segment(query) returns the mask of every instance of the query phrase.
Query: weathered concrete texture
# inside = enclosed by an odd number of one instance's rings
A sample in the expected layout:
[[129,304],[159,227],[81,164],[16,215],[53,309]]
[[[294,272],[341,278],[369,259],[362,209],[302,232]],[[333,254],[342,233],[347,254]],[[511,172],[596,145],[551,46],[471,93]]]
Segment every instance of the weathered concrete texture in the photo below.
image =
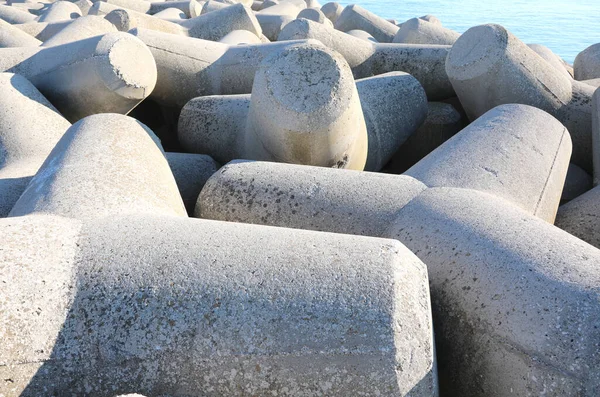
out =
[[568,72],[568,65],[562,59],[546,46],[539,44],[527,44],[527,46],[535,52],[541,57],[549,63],[564,76],[572,80],[573,76]]
[[[144,28],[177,35],[185,35],[185,30],[181,25],[164,20],[142,13],[127,9],[107,3],[103,1],[96,1],[89,11],[89,15],[94,15],[105,16],[115,10],[120,10],[120,17],[127,19],[129,29],[136,28]],[[110,18],[106,18],[117,25],[118,27],[118,23]]]
[[43,43],[44,48],[68,43],[109,33],[118,31],[114,24],[100,16],[90,15],[78,18],[53,36],[48,40]]
[[367,32],[362,30],[354,29],[356,30],[351,30],[347,32],[346,33],[354,37],[374,43],[378,42],[374,37]]
[[263,33],[270,41],[276,41],[279,35],[285,26],[289,23],[295,19],[284,15],[266,15],[258,13],[255,15],[259,23]]
[[242,158],[363,170],[367,155],[367,132],[360,101],[349,66],[340,55],[318,44],[297,44],[267,56],[257,71],[251,96],[217,97],[200,97],[189,102],[181,112],[178,135],[182,146],[188,151],[209,154],[221,162]]
[[460,37],[459,33],[444,27],[439,24],[427,21],[420,18],[413,18],[405,22],[404,22],[393,39],[393,43],[420,44],[452,45]]
[[556,219],[556,226],[600,249],[600,187],[597,186],[560,207]]
[[134,390],[147,395],[206,396],[277,393],[286,396],[346,395],[437,396],[437,390],[426,266],[397,241],[140,214],[126,217],[111,217],[87,222],[78,234],[74,226],[38,216],[3,219],[0,224],[8,249],[1,250],[1,278],[12,287],[0,290],[0,302],[12,302],[0,312],[0,328],[8,334],[0,348],[2,379],[12,379],[8,396],[64,395],[69,394],[109,395]]
[[111,215],[138,213],[185,215],[186,211],[172,174],[161,149],[148,136],[154,133],[133,118],[116,114],[100,114],[84,118],[67,130],[11,211],[10,216],[20,216],[39,213],[59,215],[82,220],[96,219]]
[[0,19],[0,48],[21,47],[37,47],[41,45],[41,41],[24,32],[11,24]]
[[165,153],[167,161],[175,179],[179,191],[189,215],[193,214],[197,199],[202,189],[206,182],[220,167],[210,156],[199,154],[195,154],[171,152]]
[[395,174],[399,174],[406,171],[431,152],[452,137],[466,126],[468,122],[452,104],[441,102],[429,102],[428,105],[427,117],[421,126],[412,134],[408,138],[395,153],[390,161],[385,168],[385,172],[390,172]]
[[49,23],[56,22],[67,21],[75,19],[81,16],[81,11],[77,5],[71,2],[67,1],[60,0],[55,2],[50,5],[46,11],[42,13],[38,19],[39,22],[45,22]]
[[188,29],[186,33],[191,37],[208,40],[218,41],[229,33],[235,30],[246,30],[251,32],[258,36],[262,36],[262,30],[259,23],[251,9],[241,4],[234,4],[223,9],[208,13],[185,21],[180,24],[185,28]]
[[201,15],[202,5],[195,0],[175,0],[177,1],[153,2],[151,4],[151,6],[147,13],[154,15],[160,12],[169,8],[176,8],[184,12],[187,18],[194,18]]
[[600,275],[597,269],[600,258],[599,250],[493,195],[465,189],[435,188],[424,191],[401,210],[387,236],[399,239],[427,264],[430,274],[432,302],[440,376],[440,389],[449,396],[513,396],[540,395],[593,397],[600,391],[600,359],[598,342],[600,338]]
[[77,1],[72,1],[81,11],[82,16],[84,16],[88,15],[89,9],[93,6],[93,2],[89,0],[75,0]]
[[397,26],[357,5],[353,4],[345,7],[343,11],[334,23],[335,28],[343,32],[355,29],[365,30],[382,43],[391,43],[399,29]]
[[335,23],[343,11],[344,8],[338,3],[336,2],[329,2],[325,4],[320,8],[320,9],[332,23],[336,24]]
[[600,78],[596,78],[596,79],[583,80],[580,82],[590,85],[595,88],[599,88],[600,86]]
[[409,74],[401,72],[391,72],[386,74],[359,80],[356,84],[367,127],[368,137],[368,149],[367,162],[365,166],[365,171],[380,171],[404,142],[418,129],[425,120],[427,115],[427,98],[424,90],[417,80]]
[[412,177],[355,171],[341,172],[327,168],[319,168],[279,163],[234,161],[224,166],[209,179],[198,198],[194,215],[200,218],[288,227],[303,229],[360,235],[377,236],[384,234],[398,211],[427,187]]
[[138,39],[127,33],[117,32],[91,38],[53,47],[39,48],[10,48],[0,49],[0,70],[18,73],[28,78],[53,104],[67,119],[73,122],[91,114],[107,112],[127,113],[150,94],[156,82],[156,67],[152,55],[146,46]]
[[26,11],[21,10],[15,7],[8,6],[4,5],[0,5],[0,19],[12,24],[19,24],[33,22],[36,20],[36,16]]
[[143,41],[149,48],[157,64],[158,76],[156,87],[152,94],[153,98],[164,105],[181,108],[191,99],[199,96],[216,95],[246,94],[251,92],[255,73],[260,64],[267,55],[298,43],[298,41],[252,45],[232,46],[215,42],[166,34],[150,30],[140,29],[135,29],[130,32]]
[[592,88],[585,84],[573,81],[562,74],[513,35],[501,26],[490,24],[471,28],[460,37],[450,51],[446,63],[446,70],[456,92],[470,119],[474,120],[493,107],[507,103],[521,103],[537,107],[553,115],[567,127],[573,141],[573,162],[590,173],[592,168],[591,131],[591,100]]
[[569,164],[569,165],[560,203],[562,205],[572,200],[586,192],[592,189],[592,176],[575,164]]
[[48,40],[71,23],[71,21],[63,21],[65,22],[47,23],[31,22],[12,25],[33,37],[43,42]]
[[71,125],[66,119],[62,117],[54,107],[29,81],[22,76],[10,73],[0,73],[0,217],[6,217],[24,190],[32,177],[37,171],[63,134]]
[[600,43],[590,46],[578,54],[573,65],[575,77],[576,80],[584,80],[600,78]]
[[401,71],[409,73],[417,79],[425,89],[429,100],[440,100],[455,96],[454,91],[446,73],[445,66],[446,58],[451,46],[392,44],[380,44],[370,43],[339,31],[330,29],[323,25],[306,19],[298,19],[287,24],[279,35],[278,40],[311,39],[319,40],[325,45],[343,55],[352,69],[355,78],[362,78],[393,71]]
[[456,187],[474,189],[490,193],[508,200],[530,213],[547,221],[553,223],[559,203],[569,163],[572,148],[569,134],[563,125],[547,113],[533,107],[522,105],[501,105],[486,113],[407,171],[406,174],[419,180],[429,187]]
[[207,0],[209,1],[205,2],[203,6],[202,5],[201,15],[205,14],[222,9],[227,8],[230,4],[223,3],[217,0]]

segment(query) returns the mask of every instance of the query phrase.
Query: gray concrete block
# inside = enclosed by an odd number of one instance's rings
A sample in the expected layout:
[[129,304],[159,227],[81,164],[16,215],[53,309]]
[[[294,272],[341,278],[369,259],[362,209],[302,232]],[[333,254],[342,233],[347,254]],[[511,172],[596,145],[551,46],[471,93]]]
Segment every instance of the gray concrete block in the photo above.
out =
[[209,0],[203,4],[201,11],[201,15],[208,13],[226,8],[231,5],[229,4],[223,3],[216,0]]
[[36,16],[26,11],[13,7],[4,5],[0,5],[0,19],[12,24],[21,24],[30,22],[34,22],[36,20]]
[[6,217],[32,178],[63,134],[71,125],[37,89],[26,79],[20,75],[9,73],[0,73],[0,112],[1,116],[0,131],[0,217]]
[[396,25],[357,5],[354,4],[346,6],[335,22],[335,28],[343,32],[355,29],[365,30],[382,43],[391,43],[399,29]]
[[413,18],[405,22],[404,22],[396,34],[393,40],[394,43],[419,44],[453,45],[460,35],[459,33],[444,27],[439,24],[427,21],[420,18]]
[[0,48],[23,47],[37,47],[41,45],[41,41],[26,33],[21,30],[13,25],[0,19]]
[[131,10],[142,13],[148,13],[152,6],[152,4],[150,1],[138,0],[100,0],[112,5],[119,7],[123,7],[124,9]]
[[219,42],[225,44],[233,46],[237,45],[248,44],[261,44],[261,39],[251,32],[244,30],[234,30],[219,40]]
[[428,105],[427,117],[421,126],[412,134],[407,139],[394,154],[388,163],[384,168],[384,171],[396,174],[400,174],[407,171],[411,167],[468,125],[468,122],[452,104],[441,102],[429,102]]
[[590,46],[578,54],[573,65],[575,78],[577,80],[584,80],[600,78],[600,43]]
[[517,38],[501,26],[490,24],[471,28],[460,37],[450,51],[446,63],[446,71],[458,96],[470,119],[475,119],[490,109],[501,104],[512,103],[520,103],[537,107],[553,115],[567,127],[573,140],[573,162],[590,173],[592,167],[591,132],[591,100],[592,88],[585,84],[573,81],[540,57]]
[[150,94],[156,82],[156,67],[152,55],[146,46],[138,39],[126,33],[118,32],[90,38],[54,47],[32,48],[10,48],[0,49],[0,70],[21,74],[30,80],[69,121],[76,121],[88,115],[103,112],[127,113]]
[[454,91],[446,73],[445,66],[446,58],[451,46],[423,45],[391,44],[383,43],[379,44],[371,43],[336,30],[332,30],[321,24],[304,19],[298,19],[287,24],[279,35],[278,40],[316,39],[332,49],[342,54],[352,68],[355,78],[362,78],[393,71],[401,71],[409,73],[417,79],[424,88],[430,101],[444,99],[455,96]]
[[592,180],[592,176],[576,165],[571,163],[569,165],[560,203],[561,206],[592,189],[593,185]]
[[581,82],[589,85],[595,88],[599,88],[600,86],[600,78],[595,78],[597,79],[582,80]]
[[570,79],[574,77],[569,73],[568,66],[565,61],[553,52],[547,47],[543,45],[539,44],[527,44],[527,46],[535,52],[541,57],[549,63],[564,76]]
[[600,248],[600,189],[597,185],[596,187],[586,192],[563,205],[559,209],[556,220],[556,226],[598,248]]
[[314,8],[306,8],[298,13],[297,18],[303,18],[311,20],[325,25],[333,29],[333,23],[327,18],[323,12],[318,9]]
[[319,44],[298,44],[267,56],[256,72],[251,97],[201,97],[188,102],[180,115],[178,135],[180,142],[186,151],[209,154],[222,163],[235,158],[243,158],[363,170],[367,155],[367,132],[360,101],[349,66],[341,56]]
[[344,7],[342,7],[339,3],[335,2],[328,2],[321,7],[321,10],[331,22],[335,24],[335,23],[343,11]]
[[271,41],[276,41],[279,35],[285,26],[289,23],[295,18],[284,15],[274,15],[257,13],[256,17],[261,27],[263,34]]
[[187,29],[186,34],[191,37],[208,40],[218,41],[229,33],[235,30],[246,30],[251,32],[258,36],[262,36],[262,30],[258,21],[250,8],[241,4],[235,4],[220,10],[215,11],[184,21],[180,24]]
[[70,21],[63,21],[65,22],[48,23],[32,22],[12,25],[40,41],[44,42],[48,40],[67,26],[72,22]]
[[351,30],[347,32],[346,33],[354,37],[374,43],[378,43],[378,41],[371,35],[367,32],[362,30],[354,29],[356,30]]
[[78,18],[62,29],[41,45],[47,47],[56,46],[105,34],[118,31],[115,25],[103,17],[91,15],[89,15]]
[[60,0],[55,2],[54,2],[42,13],[38,19],[38,22],[45,22],[50,23],[54,22],[69,21],[77,18],[81,16],[81,11],[78,6],[74,3],[67,1]]
[[206,182],[220,167],[210,156],[199,154],[182,153],[172,152],[166,152],[165,155],[170,168],[174,177],[188,214],[192,215],[199,195]]
[[187,19],[184,12],[177,8],[167,8],[152,15],[155,17],[176,23],[180,23],[183,20]]
[[[129,29],[138,28],[148,29],[179,35],[186,35],[185,30],[181,25],[154,17],[150,15],[110,4],[103,1],[96,1],[89,11],[89,15],[105,16],[116,10],[120,10],[121,18],[125,18],[126,17]],[[107,18],[117,26],[120,25],[109,18]]]

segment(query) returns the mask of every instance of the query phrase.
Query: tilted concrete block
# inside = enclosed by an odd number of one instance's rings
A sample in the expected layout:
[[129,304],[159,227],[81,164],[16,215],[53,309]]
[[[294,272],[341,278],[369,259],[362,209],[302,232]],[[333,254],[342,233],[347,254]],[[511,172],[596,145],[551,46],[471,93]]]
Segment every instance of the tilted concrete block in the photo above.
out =
[[379,44],[367,42],[339,31],[330,29],[324,25],[304,19],[298,19],[286,24],[277,40],[317,39],[325,45],[343,55],[351,67],[356,78],[368,77],[392,71],[401,71],[409,73],[417,79],[424,88],[430,101],[444,99],[455,96],[454,91],[446,73],[445,66],[446,58],[451,46],[423,45],[389,44],[383,43]]
[[331,20],[331,22],[335,24],[335,23],[343,11],[344,7],[342,7],[339,3],[335,2],[328,2],[322,6],[320,10],[325,14],[327,18]]
[[216,0],[209,0],[203,4],[201,11],[201,15],[208,13],[226,8],[231,5],[229,4],[223,3]]
[[11,24],[0,19],[0,48],[23,47],[37,47],[41,45],[41,41],[26,33]]
[[181,108],[191,99],[199,96],[216,95],[246,94],[251,92],[255,73],[264,58],[270,54],[298,43],[299,41],[237,46],[231,46],[221,43],[198,39],[167,34],[145,29],[135,29],[130,32],[144,42],[149,48],[156,62],[158,75],[156,87],[151,96],[163,105]]
[[367,156],[367,131],[357,90],[349,67],[340,55],[320,45],[312,44],[298,44],[266,57],[256,72],[251,97],[219,97],[197,98],[189,102],[183,109],[180,117],[178,134],[182,146],[188,151],[209,154],[218,161],[224,162],[234,158],[244,158],[363,170]]
[[235,46],[233,45],[250,44],[261,44],[261,39],[254,34],[248,31],[244,30],[234,30],[218,41],[225,44]]
[[0,251],[0,279],[5,288],[0,289],[0,359],[1,391],[8,396],[83,394],[110,395],[135,391],[149,395],[191,396],[261,394],[274,391],[281,395],[307,396],[317,394],[349,395],[438,396],[426,267],[398,241],[187,219],[165,159],[145,128],[126,116],[96,115],[82,119],[65,134],[17,205],[19,216],[0,221],[5,249]]
[[154,17],[166,20],[171,22],[180,23],[187,18],[184,12],[177,8],[167,8],[153,15]]
[[12,24],[20,24],[24,23],[33,22],[36,20],[36,16],[26,11],[13,7],[4,5],[0,5],[0,19]]
[[60,0],[55,2],[54,2],[49,6],[47,10],[42,13],[38,19],[38,22],[45,22],[50,23],[54,22],[69,21],[77,18],[81,16],[81,11],[77,5],[71,2],[67,1]]
[[156,66],[149,50],[140,40],[127,33],[117,32],[52,47],[32,48],[10,48],[0,49],[0,70],[21,74],[30,80],[69,121],[76,121],[88,115],[105,112],[127,113],[151,93],[156,81]]
[[0,112],[1,116],[0,131],[0,217],[6,217],[28,184],[31,178],[38,170],[58,141],[71,125],[37,89],[26,79],[20,75],[9,73],[0,73]]
[[69,26],[72,21],[65,21],[61,22],[51,23],[29,22],[27,23],[15,24],[14,26],[19,29],[33,37],[43,42],[48,40],[63,29],[68,26]]
[[600,43],[590,46],[578,54],[573,65],[575,78],[577,80],[584,80],[600,78]]
[[334,23],[335,28],[343,32],[355,29],[365,30],[382,43],[391,43],[399,29],[396,25],[357,5],[347,5]]
[[356,30],[351,30],[347,32],[346,33],[354,37],[374,43],[378,43],[378,41],[371,35],[367,32],[362,30],[360,30],[354,29]]
[[311,20],[325,25],[333,29],[333,23],[327,18],[323,12],[318,9],[314,8],[306,8],[298,13],[297,18],[303,18]]
[[471,28],[460,37],[450,51],[446,63],[446,70],[456,92],[470,119],[475,119],[493,107],[507,103],[520,103],[537,107],[553,115],[567,127],[573,141],[573,162],[590,173],[592,168],[591,131],[591,98],[593,88],[585,84],[573,81],[540,57],[517,38],[501,26],[490,24]]
[[459,33],[444,27],[437,23],[427,21],[420,18],[413,18],[405,22],[404,22],[393,39],[393,43],[421,44],[453,45],[456,40],[460,37]]
[[159,2],[152,2],[149,10],[147,13],[154,15],[160,12],[169,8],[176,8],[184,12],[187,18],[193,18],[197,17],[201,15],[201,11],[203,6],[199,4],[196,0],[175,0],[177,1]]
[[187,29],[186,34],[191,37],[202,39],[215,41],[219,40],[229,33],[235,30],[247,30],[253,33],[259,37],[262,35],[262,30],[258,21],[250,8],[241,4],[234,4],[223,9],[208,13],[182,22],[181,26]]
[[539,44],[527,44],[527,46],[535,52],[541,57],[549,63],[564,76],[571,79],[574,77],[569,73],[568,66],[565,61],[553,52],[547,47],[543,45]]
[[[122,10],[117,14],[112,15],[119,15],[121,19],[126,18],[129,29],[140,28],[155,30],[157,31],[179,35],[185,35],[185,30],[181,25],[132,10],[126,9],[120,6],[116,6],[102,1],[96,1],[89,11],[89,15],[105,16],[116,10]],[[120,25],[110,18],[107,18],[117,26]]]

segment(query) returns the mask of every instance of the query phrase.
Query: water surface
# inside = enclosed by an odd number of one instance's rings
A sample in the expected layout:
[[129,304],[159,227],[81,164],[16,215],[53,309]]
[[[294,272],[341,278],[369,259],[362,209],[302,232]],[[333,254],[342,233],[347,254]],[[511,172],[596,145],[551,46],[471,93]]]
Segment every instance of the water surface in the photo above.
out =
[[[355,2],[339,1],[341,5],[358,4],[383,17],[395,19],[399,22],[427,14],[433,14],[441,20],[444,26],[462,33],[472,26],[488,23],[501,24],[526,43],[531,44],[542,44],[548,47],[571,64],[579,52],[592,44],[600,42],[600,0],[399,0],[359,0]],[[327,0],[321,0],[324,5]]]

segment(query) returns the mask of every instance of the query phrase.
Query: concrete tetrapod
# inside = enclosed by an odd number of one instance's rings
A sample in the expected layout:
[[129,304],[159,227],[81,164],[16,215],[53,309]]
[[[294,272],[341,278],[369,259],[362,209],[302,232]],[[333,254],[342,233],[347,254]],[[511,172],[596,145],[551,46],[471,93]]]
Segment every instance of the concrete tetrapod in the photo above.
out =
[[[367,130],[368,140],[368,149],[366,170],[379,170],[389,159],[403,142],[415,131],[425,118],[427,109],[425,95],[422,88],[412,76],[401,72],[395,72],[356,81],[356,85]],[[191,100],[181,111],[178,134],[180,142],[187,151],[209,154],[223,163],[240,158],[252,158],[248,152],[246,136],[249,123],[248,113],[255,94],[247,95],[202,97]],[[264,109],[266,115],[272,113]]]
[[[32,183],[21,198],[13,217],[0,221],[4,249],[0,251],[0,304],[0,359],[1,391],[6,397],[73,394],[112,395],[136,391],[145,395],[204,396],[261,394],[274,392],[291,396],[332,395],[438,396],[426,267],[406,248],[392,240],[189,219],[184,216],[177,189],[161,152],[140,123],[121,115],[94,115],[80,121],[68,130]],[[68,210],[65,201],[78,210]],[[64,194],[63,189],[81,194]]]
[[77,5],[71,2],[67,1],[60,0],[52,3],[48,8],[48,9],[41,14],[38,20],[40,22],[52,23],[53,22],[69,21],[77,18],[81,16],[81,11]]
[[185,150],[208,154],[221,162],[236,158],[277,161],[302,164],[363,170],[366,161],[368,146],[367,130],[358,93],[349,67],[340,55],[318,44],[306,44],[294,45],[266,57],[256,72],[251,97],[217,97],[197,98],[186,105],[181,113],[178,132],[180,141]]
[[561,206],[570,201],[580,196],[586,192],[592,189],[593,185],[592,180],[592,176],[575,164],[569,164],[569,165],[560,203]]
[[468,115],[469,119],[474,120],[493,107],[508,103],[520,103],[537,107],[553,115],[567,127],[573,141],[573,162],[588,172],[592,171],[591,104],[592,87],[569,78],[545,61],[526,45],[500,25],[491,24],[473,27],[463,34],[452,47],[446,62],[446,70],[458,97]]
[[133,29],[130,33],[142,40],[149,48],[156,62],[158,75],[156,87],[151,96],[163,105],[179,108],[183,107],[189,100],[198,96],[217,95],[245,94],[251,92],[255,74],[263,59],[270,54],[298,43],[300,41],[232,46],[221,43],[198,39],[177,36],[144,29]]
[[115,25],[103,17],[91,15],[87,15],[76,19],[49,39],[42,44],[45,47],[49,47],[68,43],[118,31]]
[[357,5],[347,5],[334,23],[335,29],[345,32],[351,30],[358,29],[366,31],[372,35],[377,40],[381,43],[391,43],[399,29],[396,25]]
[[287,24],[279,35],[278,40],[317,39],[325,45],[343,55],[352,69],[355,78],[362,78],[393,71],[401,71],[409,73],[419,81],[425,90],[429,101],[440,100],[455,96],[454,91],[446,73],[445,66],[446,58],[450,50],[451,46],[371,43],[306,19],[297,19]]
[[49,23],[31,22],[12,25],[33,37],[43,42],[48,40],[63,29],[68,26],[69,26],[72,21],[65,21],[61,22]]
[[[480,190],[504,198],[530,213],[550,222],[554,220],[570,158],[570,139],[564,127],[547,113],[526,105],[502,105],[490,111],[457,134],[410,169],[402,178],[422,181],[418,184],[430,187],[456,187]],[[302,168],[257,162],[224,165],[208,182],[199,196],[195,214],[204,218],[237,222],[262,223],[279,226],[304,228],[307,222],[313,222],[316,230],[331,231],[343,216],[347,218],[343,223],[348,233],[361,234],[360,230],[373,230],[369,223],[373,211],[380,203],[389,201],[396,211],[402,207],[404,199],[398,198],[402,189],[388,188],[396,176],[366,173],[362,178],[381,184],[379,188],[364,183],[364,194],[353,193],[350,181],[336,182],[338,178],[357,179],[356,174],[327,174],[320,170],[314,172],[324,176],[316,179],[311,169],[301,172]],[[391,219],[387,211],[383,219]],[[253,186],[246,186],[251,178]],[[278,187],[266,189],[267,185]],[[339,212],[335,212],[339,201]],[[384,229],[377,228],[382,234]],[[381,190],[381,194],[372,193]],[[525,186],[523,180],[529,181]],[[364,217],[360,214],[371,214]]]
[[37,89],[26,79],[20,75],[9,73],[0,73],[0,113],[2,122],[0,124],[0,217],[6,217],[28,184],[31,178],[37,171],[63,134],[71,125]]
[[[600,260],[600,251],[535,216],[548,214],[536,210],[536,202],[560,195],[561,186],[544,183],[558,173],[566,172],[569,156],[559,149],[564,128],[550,116],[537,109],[522,105],[505,105],[492,110],[453,138],[430,155],[449,158],[443,153],[462,154],[458,149],[461,133],[479,140],[480,119],[488,125],[487,144],[503,150],[489,150],[489,166],[499,177],[491,178],[479,174],[485,185],[473,178],[485,164],[476,158],[484,152],[472,156],[477,162],[467,169],[461,164],[445,168],[451,186],[452,178],[464,180],[464,187],[428,187],[409,175],[399,176],[260,162],[234,162],[225,166],[208,181],[200,195],[195,214],[208,218],[396,238],[404,243],[429,265],[441,394],[450,396],[577,395],[592,397],[600,390],[600,292],[600,276],[596,268]],[[519,128],[510,115],[516,112],[538,121]],[[515,183],[503,184],[511,179],[532,182],[534,187],[526,195]],[[430,168],[433,177],[443,168],[431,169],[426,157],[424,166],[417,168],[420,177],[432,179],[424,170]],[[514,149],[513,140],[530,149],[530,156]]]
[[573,78],[572,74],[569,71],[568,66],[565,61],[553,52],[547,47],[543,45],[537,44],[527,44],[527,46],[535,52],[541,57],[549,63],[564,76],[571,79]]
[[186,34],[191,37],[207,40],[218,41],[229,33],[235,30],[246,30],[252,32],[259,38],[262,34],[262,30],[260,25],[254,14],[250,8],[238,3],[227,7],[223,9],[208,13],[182,22],[180,25],[187,29]]
[[575,78],[577,80],[586,80],[600,78],[600,43],[598,43],[588,47],[577,55],[573,66]]
[[0,70],[21,74],[30,80],[68,120],[74,122],[88,115],[105,112],[127,113],[152,92],[156,82],[156,66],[149,50],[140,40],[127,33],[117,32],[52,47],[38,48],[10,48],[0,49]]
[[393,39],[393,43],[422,44],[453,45],[456,40],[460,37],[459,33],[444,27],[437,23],[427,21],[420,18],[412,18],[402,24],[402,25]]
[[595,187],[565,204],[560,207],[556,219],[556,226],[600,249],[600,186]]
[[[106,16],[110,14],[113,18],[108,17],[106,18],[117,26],[120,24],[115,20],[112,19],[118,17],[125,20],[129,28],[129,29],[138,28],[150,29],[166,33],[178,35],[186,35],[185,30],[181,25],[164,20],[142,13],[131,10],[101,1],[96,1],[89,11],[89,15]],[[112,14],[115,10],[119,10],[119,14]]]
[[320,9],[331,22],[335,24],[335,23],[343,11],[344,7],[342,7],[339,3],[335,2],[329,2],[325,4],[320,8]]
[[0,5],[0,19],[12,24],[19,24],[33,22],[36,20],[36,16],[26,11],[21,10],[15,7],[4,5]]
[[377,40],[371,35],[369,33],[362,30],[351,30],[345,33],[354,37],[374,43],[377,43]]

